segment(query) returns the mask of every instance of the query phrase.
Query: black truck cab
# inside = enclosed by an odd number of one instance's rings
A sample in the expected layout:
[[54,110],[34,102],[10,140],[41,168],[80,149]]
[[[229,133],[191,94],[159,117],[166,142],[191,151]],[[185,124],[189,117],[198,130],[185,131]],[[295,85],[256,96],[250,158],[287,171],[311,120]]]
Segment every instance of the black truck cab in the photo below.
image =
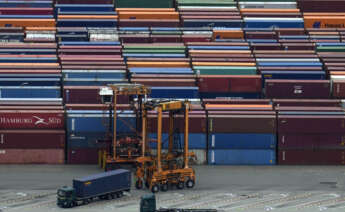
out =
[[68,208],[73,207],[75,206],[76,194],[75,189],[71,187],[65,186],[59,189],[58,188],[57,195],[57,205],[64,208]]

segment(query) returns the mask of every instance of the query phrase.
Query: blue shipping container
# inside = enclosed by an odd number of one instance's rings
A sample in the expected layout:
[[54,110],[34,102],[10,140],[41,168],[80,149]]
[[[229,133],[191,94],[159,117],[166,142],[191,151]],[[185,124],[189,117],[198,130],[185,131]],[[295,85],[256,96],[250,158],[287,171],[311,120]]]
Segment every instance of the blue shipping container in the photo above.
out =
[[68,148],[98,148],[105,147],[108,145],[104,142],[98,142],[98,140],[105,140],[107,137],[106,133],[100,132],[102,133],[96,133],[82,132],[80,133],[70,133],[67,137],[67,144]]
[[45,87],[39,86],[0,86],[0,98],[61,98],[61,88],[57,86],[43,86]]
[[[189,148],[192,149],[206,149],[206,144],[207,140],[206,138],[206,134],[202,133],[189,133]],[[180,134],[175,134],[174,137],[175,142],[174,143],[174,148],[179,148],[184,147],[184,134],[182,133],[178,133]],[[162,148],[167,149],[168,149],[169,140],[169,136],[168,133],[163,133],[162,136]],[[153,133],[151,133],[148,135],[149,139],[152,139],[156,140],[157,138],[157,134]],[[155,142],[150,142],[150,147],[156,149],[157,147],[157,143]]]
[[184,98],[188,99],[199,98],[199,91],[198,87],[152,87],[150,97],[153,98],[174,98],[172,99],[180,98]]
[[73,187],[76,191],[76,196],[79,198],[83,198],[99,196],[99,195],[119,191],[129,191],[131,187],[131,172],[127,170],[121,169],[116,169],[118,170],[110,171],[106,172],[73,180]]
[[124,70],[62,70],[63,74],[65,78],[91,78],[96,79],[100,78],[107,79],[111,78],[120,79],[125,79],[126,77],[126,71]]
[[60,78],[3,78],[1,79],[0,80],[0,86],[59,86],[61,85],[61,81]]
[[208,153],[208,164],[213,165],[275,165],[276,163],[276,151],[274,150],[242,150],[235,149],[231,150],[209,150]]
[[[105,133],[109,131],[109,127],[110,123],[109,118],[109,111],[103,111],[97,110],[91,111],[77,110],[72,111],[67,111],[67,132],[72,133],[76,133],[85,132],[94,133],[96,132],[101,133],[101,132]],[[135,114],[131,111],[118,111],[117,122],[117,133],[128,133],[135,132],[136,128],[136,118]]]
[[246,133],[248,134],[226,133],[218,133],[216,134],[210,134],[209,137],[209,148],[216,149],[275,149],[276,147],[276,135],[274,134],[252,134]]

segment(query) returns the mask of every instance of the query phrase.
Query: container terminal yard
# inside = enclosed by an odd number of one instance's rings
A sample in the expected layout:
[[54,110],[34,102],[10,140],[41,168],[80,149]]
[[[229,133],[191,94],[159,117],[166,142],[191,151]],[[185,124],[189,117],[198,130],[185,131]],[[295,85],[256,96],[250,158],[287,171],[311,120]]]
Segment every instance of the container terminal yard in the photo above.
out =
[[0,0],[0,211],[64,211],[185,212],[249,211],[345,211],[345,0],[52,0]]

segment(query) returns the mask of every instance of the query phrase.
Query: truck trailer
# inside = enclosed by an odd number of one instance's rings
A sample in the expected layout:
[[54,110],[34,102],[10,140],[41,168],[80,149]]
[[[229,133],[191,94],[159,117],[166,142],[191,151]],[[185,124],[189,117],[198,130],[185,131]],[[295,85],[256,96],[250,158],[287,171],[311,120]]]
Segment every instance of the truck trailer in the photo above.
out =
[[123,192],[129,192],[131,187],[131,172],[127,170],[121,169],[116,170],[107,172],[93,175],[73,180],[73,187],[69,187],[65,186],[57,190],[57,206],[64,208],[71,208],[83,204],[87,204],[95,199],[106,199],[119,198],[123,196]]

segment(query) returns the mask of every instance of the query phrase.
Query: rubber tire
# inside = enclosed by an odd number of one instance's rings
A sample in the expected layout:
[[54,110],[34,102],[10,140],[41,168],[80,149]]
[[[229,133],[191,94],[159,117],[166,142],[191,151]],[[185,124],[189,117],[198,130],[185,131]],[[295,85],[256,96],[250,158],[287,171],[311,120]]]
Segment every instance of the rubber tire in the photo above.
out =
[[136,189],[138,189],[139,190],[143,188],[143,182],[141,180],[137,180],[135,184]]
[[119,192],[120,196],[121,197],[125,196],[124,195],[123,191],[121,191]]
[[76,202],[72,202],[71,207],[72,208],[77,206],[77,203]]
[[160,188],[161,191],[164,192],[168,191],[169,188],[167,182],[166,184],[162,184]]
[[189,189],[194,187],[195,185],[195,181],[190,179],[189,178],[186,182],[186,187],[189,188]]
[[184,190],[184,185],[185,185],[183,181],[180,181],[179,183],[178,181],[177,188],[182,190],[183,188]]
[[159,192],[159,186],[157,185],[153,185],[151,189],[152,193],[155,193]]

